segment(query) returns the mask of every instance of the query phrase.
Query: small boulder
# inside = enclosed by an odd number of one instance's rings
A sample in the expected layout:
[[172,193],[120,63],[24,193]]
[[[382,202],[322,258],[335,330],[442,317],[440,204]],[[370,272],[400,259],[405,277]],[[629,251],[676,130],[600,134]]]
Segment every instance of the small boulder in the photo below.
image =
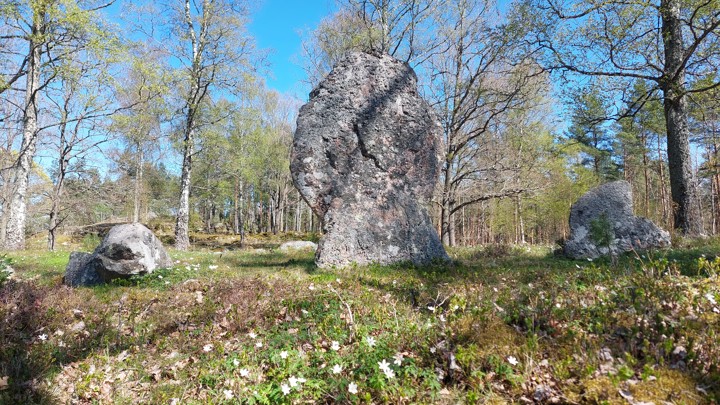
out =
[[83,252],[72,252],[70,256],[63,281],[65,285],[72,287],[100,285],[105,282],[103,280],[90,263],[94,255]]
[[127,278],[131,276],[152,273],[156,268],[170,267],[172,262],[167,252],[158,238],[146,227],[138,223],[117,225],[112,227],[101,243],[92,254],[80,252],[72,252],[63,282],[70,287],[99,285],[116,278]]
[[147,227],[137,223],[118,225],[113,227],[94,252],[92,261],[96,270],[106,282],[116,278],[127,278],[131,276],[151,273],[158,268],[170,267],[173,262],[159,239]]
[[289,241],[282,244],[279,248],[280,251],[286,252],[294,250],[310,250],[315,251],[317,248],[317,244],[313,242],[309,241]]
[[564,245],[564,251],[567,256],[576,259],[591,259],[608,255],[614,256],[632,250],[646,250],[652,248],[661,248],[670,246],[670,236],[668,232],[658,227],[651,220],[633,215],[632,189],[630,184],[626,181],[620,180],[604,184],[591,190],[581,197],[571,208],[570,219],[570,236]]

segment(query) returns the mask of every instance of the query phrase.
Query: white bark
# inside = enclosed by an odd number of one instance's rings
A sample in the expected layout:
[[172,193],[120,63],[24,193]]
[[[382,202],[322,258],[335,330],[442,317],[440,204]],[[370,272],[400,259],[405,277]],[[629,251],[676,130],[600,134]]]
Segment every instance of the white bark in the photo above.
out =
[[[196,35],[190,9],[190,0],[185,0],[185,22],[187,26],[187,33],[192,45],[192,63],[190,92],[186,100],[186,106],[187,110],[185,124],[184,150],[182,171],[179,203],[176,220],[175,239],[175,248],[179,250],[186,250],[190,248],[189,233],[190,196],[192,161],[194,149],[196,118],[197,109],[200,101],[205,94],[200,87],[200,80],[202,64],[202,55],[199,51],[200,46],[204,46],[207,20],[204,15],[200,25],[200,39]],[[203,13],[207,12],[207,0],[203,4]]]
[[134,199],[133,222],[136,223],[140,221],[140,212],[142,185],[143,169],[144,159],[144,155],[142,147],[141,142],[136,143],[137,150],[134,189]]
[[37,138],[37,96],[40,85],[40,66],[41,46],[35,39],[40,36],[42,19],[41,15],[42,11],[38,11],[34,17],[33,32],[29,45],[29,59],[28,64],[23,123],[23,137],[18,158],[13,168],[12,180],[14,184],[13,193],[10,200],[8,217],[6,225],[4,248],[10,250],[20,250],[25,248],[25,237],[27,210],[27,194],[29,186],[29,180],[36,148]]
[[175,248],[179,250],[188,250],[190,246],[189,233],[190,194],[191,180],[192,156],[194,152],[194,130],[190,129],[186,132],[184,154],[181,179],[181,187],[179,203],[176,220],[175,239]]

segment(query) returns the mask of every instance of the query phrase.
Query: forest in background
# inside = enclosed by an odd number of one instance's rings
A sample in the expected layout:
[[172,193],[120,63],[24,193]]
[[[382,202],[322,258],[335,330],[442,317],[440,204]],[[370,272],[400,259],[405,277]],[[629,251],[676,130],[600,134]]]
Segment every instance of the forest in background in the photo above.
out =
[[[567,235],[570,204],[591,187],[612,179],[626,179],[633,184],[635,211],[664,227],[692,235],[720,233],[720,174],[717,163],[720,132],[720,79],[717,75],[720,50],[720,7],[716,1],[600,2],[525,0],[499,5],[489,1],[443,0],[341,0],[333,13],[304,35],[303,62],[312,88],[347,51],[370,50],[388,53],[410,64],[418,74],[421,94],[433,105],[442,124],[445,147],[442,173],[429,211],[445,244],[526,243],[551,244]],[[23,248],[26,235],[46,232],[52,250],[58,233],[102,221],[174,222],[176,248],[188,249],[191,232],[259,233],[264,232],[320,232],[320,224],[290,183],[289,159],[295,115],[303,101],[267,89],[262,78],[266,70],[266,50],[258,49],[246,28],[252,15],[249,3],[231,0],[173,1],[118,3],[123,13],[109,18],[108,3],[95,1],[1,0],[0,5],[0,223],[0,240],[7,250]]]

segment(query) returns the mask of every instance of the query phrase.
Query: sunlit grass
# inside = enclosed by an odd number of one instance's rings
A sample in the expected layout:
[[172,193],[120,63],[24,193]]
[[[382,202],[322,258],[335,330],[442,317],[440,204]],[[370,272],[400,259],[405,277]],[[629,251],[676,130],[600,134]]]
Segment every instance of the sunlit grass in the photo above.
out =
[[617,260],[572,261],[554,256],[550,247],[494,247],[451,249],[454,263],[422,267],[407,264],[353,267],[341,270],[315,269],[311,252],[282,253],[274,249],[280,242],[266,235],[258,245],[234,247],[208,245],[190,252],[170,251],[174,267],[98,287],[72,289],[59,285],[71,249],[83,249],[82,241],[69,242],[53,253],[39,247],[9,255],[19,281],[8,281],[0,290],[3,343],[0,349],[0,383],[7,376],[7,387],[0,386],[0,403],[60,403],[73,401],[107,403],[220,403],[361,402],[365,403],[584,402],[672,401],[680,403],[710,402],[719,398],[720,321],[717,241],[666,252],[624,257]]

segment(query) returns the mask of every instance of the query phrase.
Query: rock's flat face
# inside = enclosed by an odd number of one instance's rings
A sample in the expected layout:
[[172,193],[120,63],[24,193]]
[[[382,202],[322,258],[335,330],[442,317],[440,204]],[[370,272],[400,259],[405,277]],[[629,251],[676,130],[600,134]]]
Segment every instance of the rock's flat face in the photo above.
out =
[[73,287],[98,285],[104,283],[102,277],[96,272],[94,267],[90,263],[93,257],[92,254],[81,252],[72,252],[69,259],[64,278],[64,284]]
[[106,281],[116,278],[126,278],[134,275],[150,273],[156,269],[171,266],[172,262],[167,252],[160,241],[149,229],[137,223],[114,226],[93,253],[92,264],[100,275]]
[[316,214],[323,219],[324,237],[320,240],[315,261],[321,267],[343,267],[351,264],[388,263],[408,260],[417,263],[427,263],[436,259],[449,260],[423,206],[431,197],[440,166],[438,155],[441,144],[441,127],[431,108],[418,94],[415,74],[409,66],[387,55],[352,53],[339,63],[310,95],[310,101],[300,109],[294,138],[291,167],[294,184]]
[[[626,251],[665,247],[670,246],[670,236],[668,232],[658,227],[648,219],[634,216],[633,212],[632,193],[631,185],[625,181],[614,181],[595,188],[584,195],[571,207],[570,220],[570,238],[565,242],[564,251],[567,256],[578,259],[585,258],[595,258],[605,255],[615,255]],[[603,237],[605,227],[608,232],[608,237]],[[597,243],[605,239],[605,243]]]

